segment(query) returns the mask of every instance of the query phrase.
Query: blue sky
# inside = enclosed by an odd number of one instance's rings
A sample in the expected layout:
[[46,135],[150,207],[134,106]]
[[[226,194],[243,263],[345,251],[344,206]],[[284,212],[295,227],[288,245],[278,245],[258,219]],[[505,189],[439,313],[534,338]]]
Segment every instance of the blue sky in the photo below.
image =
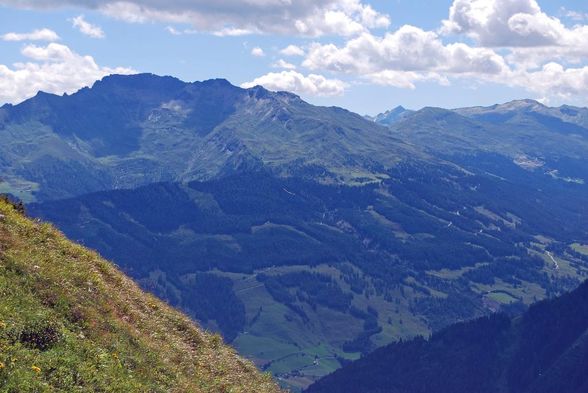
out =
[[[314,104],[341,106],[363,114],[375,114],[400,104],[410,108],[429,106],[453,107],[483,105],[530,97],[554,105],[565,103],[588,106],[588,4],[585,0],[297,0],[225,0],[214,4],[203,0],[131,0],[124,2],[116,0],[0,0],[0,102],[19,102],[41,90],[57,93],[72,92],[111,72],[149,72],[174,76],[190,81],[221,77],[237,85],[249,86],[258,83],[270,88],[292,90]],[[295,45],[300,53],[293,55],[280,52],[289,45]]]

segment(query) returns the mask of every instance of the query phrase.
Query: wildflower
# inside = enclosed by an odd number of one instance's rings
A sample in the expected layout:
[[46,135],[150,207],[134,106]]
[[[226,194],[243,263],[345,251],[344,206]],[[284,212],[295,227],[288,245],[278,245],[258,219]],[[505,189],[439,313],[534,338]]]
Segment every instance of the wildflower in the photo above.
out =
[[6,328],[7,326],[8,325],[4,322],[0,321],[0,328]]
[[38,367],[34,365],[31,368],[31,370],[38,374],[39,373],[41,372],[41,368]]
[[0,370],[5,368],[5,367],[4,363],[0,362]]

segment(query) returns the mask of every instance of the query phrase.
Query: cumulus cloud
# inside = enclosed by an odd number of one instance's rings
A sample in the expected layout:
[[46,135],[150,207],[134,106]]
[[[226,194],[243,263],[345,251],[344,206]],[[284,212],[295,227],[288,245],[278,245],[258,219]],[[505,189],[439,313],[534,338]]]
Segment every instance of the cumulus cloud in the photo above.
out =
[[52,42],[54,41],[58,41],[60,38],[57,33],[52,30],[45,28],[41,29],[38,29],[28,33],[18,33],[12,32],[1,35],[0,38],[4,41],[48,41]]
[[316,43],[310,46],[307,56],[302,65],[313,70],[325,70],[366,76],[371,80],[399,80],[398,84],[392,83],[387,84],[413,87],[411,80],[446,79],[431,76],[437,74],[472,74],[493,76],[503,74],[508,68],[503,58],[490,49],[471,47],[462,43],[444,44],[435,32],[425,31],[417,27],[405,25],[396,31],[381,37],[366,33],[349,41],[341,48],[331,44],[324,45]]
[[359,0],[226,0],[220,1],[198,0],[33,0],[0,0],[0,5],[41,9],[74,6],[98,10],[112,17],[134,23],[141,23],[152,21],[176,24],[189,24],[196,30],[203,32],[210,32],[220,35],[240,35],[254,33],[294,34],[307,36],[334,35],[348,35],[357,34],[368,29],[386,27],[390,24],[389,17],[376,11],[369,5],[363,3]]
[[371,82],[379,85],[390,86],[398,88],[411,89],[415,89],[416,87],[415,82],[433,81],[441,85],[449,85],[449,81],[448,78],[438,73],[432,72],[417,72],[407,71],[389,70],[390,69],[368,74],[363,77]]
[[449,12],[449,18],[443,21],[442,32],[446,34],[464,34],[476,40],[481,46],[494,47],[530,47],[553,46],[565,46],[585,35],[586,31],[580,25],[569,29],[556,17],[550,16],[543,12],[536,0],[454,0]]
[[[488,82],[524,88],[543,97],[551,95],[569,99],[582,97],[588,86],[587,72],[588,66],[588,25],[565,26],[560,20],[544,13],[535,0],[453,0],[448,20],[442,21],[442,27],[437,31],[427,31],[417,27],[407,25],[381,35],[365,31],[339,45],[316,42],[308,46],[302,66],[316,72],[340,73],[362,79],[372,83],[414,90],[418,82],[432,82],[447,86],[455,79],[466,79],[478,82]],[[469,37],[468,44],[463,39],[464,35]]]
[[[588,25],[576,24],[572,26],[567,26],[559,19],[544,12],[540,7],[536,0],[454,0],[449,13],[449,18],[443,21],[442,33],[464,35],[472,38],[479,46],[507,48],[509,52],[505,56],[513,66],[520,69],[539,68],[550,62],[557,61],[565,63],[584,63],[588,57]],[[577,12],[570,12],[564,9],[560,11],[577,21],[582,21],[582,14]]]
[[172,26],[167,26],[166,29],[170,34],[178,36],[184,34],[183,31],[179,30]]
[[39,91],[43,91],[57,94],[72,93],[107,75],[115,73],[120,74],[136,73],[131,68],[118,67],[114,68],[99,66],[91,56],[83,56],[73,51],[65,45],[55,43],[51,43],[46,46],[27,45],[20,51],[27,61],[14,64],[12,67],[0,64],[0,102],[17,103],[33,96]]
[[303,95],[320,96],[333,96],[342,95],[347,85],[343,81],[335,79],[328,79],[321,75],[314,74],[304,75],[295,71],[291,70],[277,73],[269,73],[257,78],[250,82],[244,83],[240,87],[248,88],[260,85],[270,90],[283,91],[288,91]]
[[566,68],[562,65],[554,62],[551,62],[546,64],[538,70],[517,73],[513,81],[514,84],[525,88],[538,94],[543,97],[557,98],[564,101],[574,99],[574,97],[583,97],[585,103],[586,92],[588,89],[588,66],[576,68]]
[[280,53],[285,56],[304,56],[305,52],[304,51],[301,47],[294,45],[289,45],[281,50],[280,49]]
[[251,55],[257,57],[261,57],[265,56],[265,53],[262,48],[258,47],[253,47],[251,51]]
[[562,14],[566,17],[569,18],[574,21],[579,22],[588,21],[588,13],[584,12],[580,12],[572,10],[569,10],[562,6],[561,10]]
[[297,68],[296,65],[293,64],[285,61],[286,60],[280,59],[271,65],[273,66],[271,67],[278,68],[293,70]]
[[95,38],[104,38],[105,34],[101,27],[92,24],[86,21],[84,15],[80,15],[72,19],[73,27],[77,28],[81,33],[90,37]]

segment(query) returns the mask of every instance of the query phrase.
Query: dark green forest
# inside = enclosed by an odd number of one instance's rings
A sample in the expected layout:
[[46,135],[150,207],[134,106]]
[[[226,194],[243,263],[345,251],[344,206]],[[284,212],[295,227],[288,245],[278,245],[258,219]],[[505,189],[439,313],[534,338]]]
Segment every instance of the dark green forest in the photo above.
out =
[[575,291],[556,299],[535,304],[521,316],[511,318],[501,313],[464,323],[457,324],[433,334],[429,339],[420,338],[396,343],[376,350],[369,355],[344,367],[314,384],[305,393],[449,393],[461,392],[482,393],[509,392],[516,393],[582,393],[588,390],[588,284],[584,283]]

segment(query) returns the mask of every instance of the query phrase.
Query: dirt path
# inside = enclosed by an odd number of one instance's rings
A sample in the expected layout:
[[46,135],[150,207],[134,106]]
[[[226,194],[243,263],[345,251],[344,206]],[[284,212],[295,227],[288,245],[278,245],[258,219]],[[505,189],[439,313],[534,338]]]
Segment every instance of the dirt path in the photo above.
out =
[[554,264],[555,265],[555,269],[557,270],[559,269],[559,265],[555,258],[554,258],[552,253],[548,251],[546,251],[547,255],[550,257]]

